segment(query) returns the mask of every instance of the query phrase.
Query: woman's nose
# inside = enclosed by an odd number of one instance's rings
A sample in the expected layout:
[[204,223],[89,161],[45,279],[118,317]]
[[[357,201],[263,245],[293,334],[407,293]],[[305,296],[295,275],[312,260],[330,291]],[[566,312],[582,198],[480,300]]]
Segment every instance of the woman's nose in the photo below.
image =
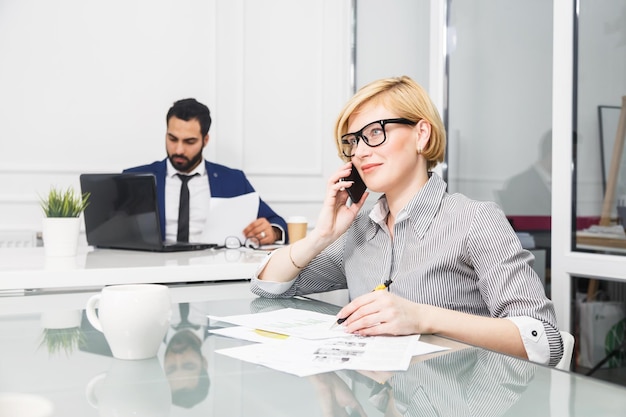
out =
[[371,150],[372,148],[366,144],[362,138],[358,141],[354,151],[355,156],[360,157],[367,156],[371,154]]

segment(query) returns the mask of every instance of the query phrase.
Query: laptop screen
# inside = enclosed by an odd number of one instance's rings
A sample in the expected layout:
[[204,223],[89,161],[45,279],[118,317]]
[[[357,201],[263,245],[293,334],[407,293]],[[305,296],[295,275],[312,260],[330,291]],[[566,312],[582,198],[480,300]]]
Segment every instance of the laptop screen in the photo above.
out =
[[155,178],[151,174],[118,174],[81,174],[80,179],[82,193],[90,193],[89,203],[84,213],[86,234],[88,244],[93,246],[111,248],[142,249],[148,250],[162,248]]

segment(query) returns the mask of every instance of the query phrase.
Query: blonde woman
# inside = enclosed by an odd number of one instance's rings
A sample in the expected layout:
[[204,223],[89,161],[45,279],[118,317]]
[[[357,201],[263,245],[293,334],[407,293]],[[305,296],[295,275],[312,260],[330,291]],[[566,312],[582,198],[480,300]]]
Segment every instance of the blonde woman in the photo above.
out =
[[[438,334],[474,345],[553,366],[557,364],[563,353],[562,341],[557,328],[554,309],[531,265],[533,256],[523,248],[501,209],[495,203],[474,201],[461,194],[447,194],[447,184],[431,169],[445,158],[445,130],[438,112],[424,89],[407,76],[375,81],[359,90],[339,114],[336,124],[336,138],[339,154],[346,162],[328,181],[324,203],[314,228],[304,239],[275,252],[261,268],[250,284],[254,293],[264,297],[287,297],[347,288],[351,300],[338,314],[348,332],[364,335]],[[347,204],[349,183],[340,181],[356,169],[369,189],[383,194],[369,212],[359,212],[369,193],[353,204]]]

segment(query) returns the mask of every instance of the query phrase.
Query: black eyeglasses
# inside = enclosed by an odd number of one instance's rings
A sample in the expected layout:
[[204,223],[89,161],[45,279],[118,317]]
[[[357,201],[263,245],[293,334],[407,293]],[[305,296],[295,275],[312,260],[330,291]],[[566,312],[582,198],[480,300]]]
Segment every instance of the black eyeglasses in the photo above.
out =
[[416,125],[416,122],[403,118],[394,118],[376,121],[368,124],[357,132],[344,134],[341,138],[341,149],[343,154],[347,157],[353,157],[354,155],[360,139],[362,138],[365,143],[366,144],[371,147],[376,147],[382,145],[386,140],[385,125],[390,124]]
[[232,236],[226,237],[224,245],[216,246],[212,249],[237,249],[241,247],[252,249],[259,249],[261,245],[259,240],[255,237],[247,238],[243,244],[237,236]]

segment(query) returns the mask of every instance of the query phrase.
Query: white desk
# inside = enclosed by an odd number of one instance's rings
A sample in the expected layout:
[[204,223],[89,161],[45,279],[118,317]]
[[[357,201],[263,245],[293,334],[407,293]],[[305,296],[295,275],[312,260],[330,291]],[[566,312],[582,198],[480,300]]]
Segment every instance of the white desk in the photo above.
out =
[[79,289],[100,288],[106,285],[136,283],[156,283],[171,284],[175,283],[249,280],[268,253],[263,251],[253,251],[248,249],[226,250],[210,250],[172,253],[159,253],[136,251],[84,248],[75,258],[46,258],[42,247],[36,248],[0,249],[0,295],[16,291],[38,289]]

